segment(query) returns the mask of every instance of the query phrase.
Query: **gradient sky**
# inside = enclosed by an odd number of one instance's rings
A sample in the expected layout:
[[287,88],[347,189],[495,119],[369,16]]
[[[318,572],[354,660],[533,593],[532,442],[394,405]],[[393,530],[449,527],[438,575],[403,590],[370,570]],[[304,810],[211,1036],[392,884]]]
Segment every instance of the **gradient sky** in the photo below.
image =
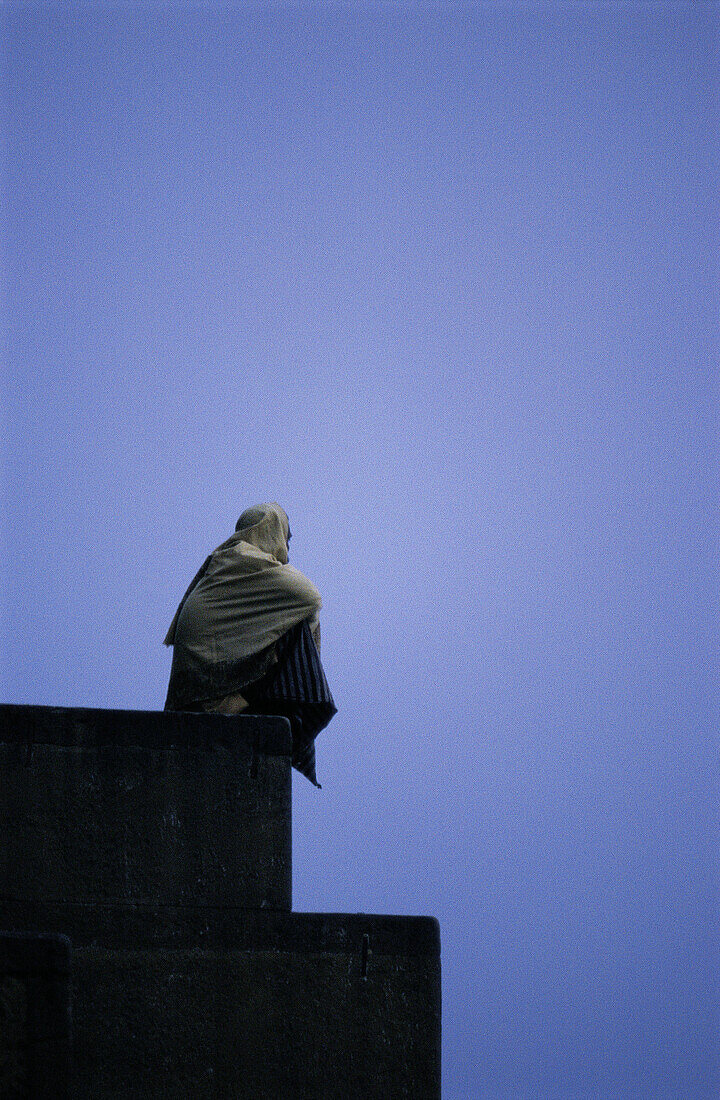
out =
[[161,640],[190,577],[248,504],[278,499],[292,519],[292,559],[323,593],[323,660],[340,712],[317,742],[321,792],[294,776],[294,901],[297,910],[436,914],[442,924],[444,1100],[694,1100],[718,1096],[717,796],[718,101],[720,6],[697,3],[2,4],[3,98],[2,702],[161,709],[171,660]]

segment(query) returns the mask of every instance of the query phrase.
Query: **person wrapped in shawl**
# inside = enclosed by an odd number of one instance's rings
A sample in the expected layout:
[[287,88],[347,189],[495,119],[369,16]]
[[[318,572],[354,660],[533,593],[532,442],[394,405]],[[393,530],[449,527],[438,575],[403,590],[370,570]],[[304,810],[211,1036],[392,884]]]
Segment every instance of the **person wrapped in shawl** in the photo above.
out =
[[284,715],[290,720],[293,742],[292,765],[317,786],[314,739],[337,712],[319,657],[321,596],[313,584],[287,561],[291,534],[286,513],[277,503],[264,503],[242,512],[233,535],[210,554],[184,594],[164,642],[174,650],[165,710],[202,711],[230,715],[245,713]]

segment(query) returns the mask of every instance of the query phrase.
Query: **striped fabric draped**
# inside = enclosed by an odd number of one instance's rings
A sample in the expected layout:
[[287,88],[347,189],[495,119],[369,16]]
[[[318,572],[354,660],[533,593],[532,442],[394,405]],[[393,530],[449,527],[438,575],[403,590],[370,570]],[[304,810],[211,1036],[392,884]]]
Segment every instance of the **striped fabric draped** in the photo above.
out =
[[293,741],[292,765],[317,786],[314,740],[327,725],[337,711],[307,619],[286,631],[276,644],[277,663],[272,665],[265,675],[242,690],[248,704],[248,713],[277,714],[287,717],[291,725]]

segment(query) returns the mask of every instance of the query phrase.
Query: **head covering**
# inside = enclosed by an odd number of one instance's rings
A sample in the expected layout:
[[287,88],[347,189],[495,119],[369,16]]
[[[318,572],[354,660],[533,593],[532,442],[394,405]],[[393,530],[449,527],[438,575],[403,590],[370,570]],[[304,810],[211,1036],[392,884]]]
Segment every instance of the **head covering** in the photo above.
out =
[[288,546],[289,524],[287,514],[277,503],[252,506],[243,512],[236,524],[236,532],[242,532],[242,540],[253,545],[274,557],[283,564],[288,563]]
[[218,666],[227,667],[268,647],[292,627],[315,614],[321,606],[320,594],[312,583],[288,562],[287,540],[289,532],[288,516],[275,502],[254,506],[241,514],[235,533],[209,556],[182,600],[165,639],[165,644],[175,646],[173,670],[200,670]]

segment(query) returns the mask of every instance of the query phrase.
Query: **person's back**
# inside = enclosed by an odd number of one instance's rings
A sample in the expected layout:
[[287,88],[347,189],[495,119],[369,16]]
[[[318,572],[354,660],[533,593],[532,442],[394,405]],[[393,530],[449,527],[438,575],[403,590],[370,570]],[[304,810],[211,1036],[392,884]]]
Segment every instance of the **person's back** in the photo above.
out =
[[288,546],[291,536],[287,515],[278,504],[261,504],[245,511],[237,522],[236,532],[208,557],[182,599],[164,642],[175,647],[165,710],[200,710],[224,714],[247,712],[286,715],[290,720],[293,733],[293,764],[315,784],[314,739],[337,712],[319,658],[319,622],[320,596],[314,585],[288,562]]

